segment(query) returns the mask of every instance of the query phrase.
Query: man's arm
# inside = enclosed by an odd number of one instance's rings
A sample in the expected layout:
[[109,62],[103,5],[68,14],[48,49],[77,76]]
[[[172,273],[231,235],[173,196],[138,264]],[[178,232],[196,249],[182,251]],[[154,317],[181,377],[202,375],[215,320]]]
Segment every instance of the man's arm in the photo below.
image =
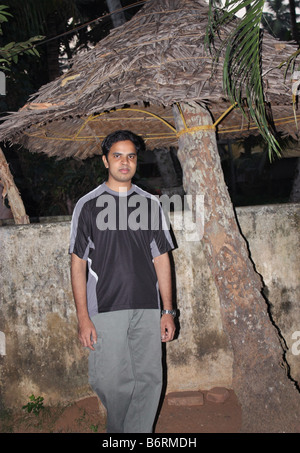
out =
[[[165,253],[153,259],[158,281],[158,282],[164,310],[172,310],[172,289],[171,270],[170,261],[168,253]],[[163,342],[171,341],[174,337],[175,331],[175,326],[172,314],[164,314],[161,318],[161,337]]]
[[78,336],[81,343],[84,347],[88,347],[93,350],[94,350],[93,344],[95,344],[97,340],[97,336],[96,331],[94,325],[90,319],[88,313],[87,307],[86,284],[86,261],[78,257],[76,254],[72,253],[71,258],[71,280],[73,293],[76,307],[78,322]]

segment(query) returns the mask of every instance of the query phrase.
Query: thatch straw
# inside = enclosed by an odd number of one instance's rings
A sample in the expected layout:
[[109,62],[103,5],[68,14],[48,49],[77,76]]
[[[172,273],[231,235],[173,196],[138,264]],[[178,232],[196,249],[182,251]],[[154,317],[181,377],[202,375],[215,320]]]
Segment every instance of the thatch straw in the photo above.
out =
[[[91,50],[76,56],[72,61],[72,68],[60,78],[42,87],[19,112],[13,113],[0,128],[0,139],[14,143],[19,143],[31,150],[61,157],[73,156],[83,159],[99,152],[102,138],[114,129],[128,128],[144,136],[150,148],[177,144],[177,139],[171,109],[172,104],[191,100],[208,103],[214,116],[219,117],[228,106],[222,88],[222,57],[212,73],[212,60],[204,45],[204,40],[208,14],[208,5],[202,0],[149,0],[145,5],[130,21],[114,30]],[[275,106],[279,106],[279,119],[285,116],[293,117],[291,83],[285,83],[283,73],[277,66],[296,49],[290,44],[282,43],[265,33],[262,47],[266,97]],[[233,116],[218,125],[219,134],[234,125],[228,136],[238,136],[244,127],[244,133],[249,133],[247,121],[235,112]],[[136,110],[122,110],[129,107]],[[286,110],[283,116],[282,105]],[[159,116],[164,122],[151,114]]]

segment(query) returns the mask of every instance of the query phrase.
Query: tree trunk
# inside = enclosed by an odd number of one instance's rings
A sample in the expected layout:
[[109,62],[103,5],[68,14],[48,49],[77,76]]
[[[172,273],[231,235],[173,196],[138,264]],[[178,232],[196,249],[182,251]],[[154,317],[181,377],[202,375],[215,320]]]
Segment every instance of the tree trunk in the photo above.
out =
[[[48,73],[48,77],[50,82],[54,80],[60,76],[59,57],[59,39],[53,39],[47,42],[47,57]],[[56,11],[47,16],[47,32],[50,37],[54,37],[58,34],[57,30],[56,17]]]
[[[122,6],[120,0],[106,0],[107,5],[110,12],[111,14],[112,12],[111,18],[113,23],[113,27],[115,28],[119,26],[125,24],[126,20],[124,13],[121,9],[122,9]],[[114,12],[114,11],[119,11],[115,13]]]
[[176,187],[178,184],[178,180],[176,172],[173,163],[171,155],[170,149],[166,148],[155,148],[154,153],[157,165],[162,178],[163,187],[165,188]]
[[[215,131],[209,130],[194,129],[179,136],[179,146],[178,157],[182,166],[186,193],[193,196],[204,195],[204,228],[203,243],[204,251],[218,290],[223,327],[230,341],[234,356],[233,375],[233,387],[242,407],[243,419],[242,432],[300,432],[300,400],[299,393],[295,385],[288,377],[284,357],[284,353],[277,330],[272,323],[268,311],[268,307],[262,293],[263,284],[261,278],[256,272],[250,257],[247,244],[240,232],[230,198],[225,184],[216,142]],[[188,128],[196,128],[200,125],[213,124],[208,110],[195,102],[181,104],[182,113]],[[175,127],[179,132],[185,128],[178,107],[174,106]],[[199,220],[199,234],[202,226]]]
[[298,157],[297,160],[295,175],[294,177],[292,191],[291,189],[290,200],[288,201],[295,203],[297,202],[298,204],[300,201],[300,157]]
[[0,178],[8,197],[10,207],[16,224],[30,224],[29,219],[25,211],[24,205],[21,198],[17,188],[15,185],[14,181],[5,157],[3,152],[0,147]]
[[291,29],[292,37],[299,45],[299,37],[298,33],[297,22],[296,9],[295,0],[289,0],[289,4],[291,23]]

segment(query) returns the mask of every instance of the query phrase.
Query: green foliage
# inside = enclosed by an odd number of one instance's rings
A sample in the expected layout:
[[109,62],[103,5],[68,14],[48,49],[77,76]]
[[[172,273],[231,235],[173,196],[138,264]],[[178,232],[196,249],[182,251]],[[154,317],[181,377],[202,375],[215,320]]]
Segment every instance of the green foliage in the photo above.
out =
[[[262,19],[262,26],[270,33],[274,35],[278,39],[287,41],[295,39],[299,44],[300,26],[299,20],[295,25],[298,30],[293,32],[298,36],[293,36],[292,28],[293,16],[290,2],[283,2],[280,0],[267,0],[268,9],[272,12],[264,12]],[[293,77],[294,72],[300,70],[297,60],[300,54],[300,49],[298,49],[284,60],[279,67],[285,67],[285,78],[289,74]],[[300,6],[300,0],[295,0],[294,3],[295,9],[293,13],[295,22],[297,21],[299,15],[297,12]]]
[[[250,114],[268,145],[270,158],[274,152],[280,156],[280,146],[271,128],[269,123],[265,105],[263,83],[261,69],[261,54],[262,34],[261,23],[265,4],[265,0],[250,0],[242,1],[226,0],[225,5],[223,9],[217,9],[215,0],[210,0],[210,14],[206,37],[206,43],[211,52],[215,54],[216,61],[218,62],[221,50],[225,49],[225,59],[223,67],[223,87],[232,104],[236,104],[246,117],[246,109],[249,109]],[[225,27],[230,23],[234,25],[233,31],[227,37],[222,44],[221,49],[215,49],[214,42],[216,35],[220,33],[221,28]],[[236,20],[236,14],[241,12],[245,8],[245,12],[241,20]]]
[[[34,46],[35,42],[42,40],[45,36],[36,36],[30,38],[26,41],[22,42],[15,42],[13,41],[1,47],[0,48],[0,61],[1,69],[8,70],[11,63],[17,63],[19,55],[27,54],[39,57],[39,53]],[[3,36],[3,32],[1,24],[5,22],[8,22],[8,18],[13,16],[6,10],[7,6],[5,5],[0,5],[0,35]]]
[[290,20],[290,14],[289,7],[288,3],[285,3],[280,0],[267,0],[268,11],[263,13],[262,24],[265,29],[270,33],[278,38],[282,40],[290,40],[291,38],[290,27],[291,29]]
[[36,415],[37,416],[44,407],[43,403],[44,399],[44,398],[40,396],[36,397],[32,394],[29,398],[30,401],[25,405],[21,408],[29,413],[32,413]]
[[9,7],[5,5],[0,5],[0,35],[4,34],[3,33],[1,24],[4,22],[8,22],[8,17],[12,17],[12,15],[7,11],[4,10]]
[[34,43],[43,39],[43,36],[37,36],[33,37],[26,41],[17,43],[15,42],[11,42],[4,46],[0,48],[0,57],[0,63],[5,66],[1,69],[8,70],[9,66],[12,62],[14,63],[18,63],[18,59],[19,55],[27,54],[28,55],[32,55],[37,57],[41,56],[38,51],[34,46]]
[[90,426],[91,431],[95,433],[97,433],[99,428],[99,425],[97,424],[98,425],[92,424]]

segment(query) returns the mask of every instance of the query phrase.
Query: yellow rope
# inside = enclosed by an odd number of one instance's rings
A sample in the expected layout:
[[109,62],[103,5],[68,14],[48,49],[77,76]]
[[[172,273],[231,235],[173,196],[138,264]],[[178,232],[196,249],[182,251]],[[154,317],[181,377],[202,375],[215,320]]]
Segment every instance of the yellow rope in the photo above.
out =
[[237,104],[237,103],[234,104],[229,107],[213,124],[209,125],[201,125],[189,128],[186,123],[181,107],[179,103],[177,103],[177,106],[185,128],[177,133],[177,137],[179,137],[184,134],[188,133],[192,133],[196,132],[200,130],[210,130],[215,131],[217,126],[222,120]]
[[[119,109],[114,110],[117,111],[125,111],[123,110],[135,111],[140,112],[153,117],[161,121],[174,132],[176,132],[176,129],[169,123],[159,116],[151,112],[147,112],[147,111],[141,109],[131,108],[121,108]],[[90,120],[93,121],[99,117],[100,116],[106,114],[106,112],[103,112],[95,116]]]
[[234,104],[233,104],[220,116],[218,120],[215,121],[214,126],[216,127],[222,120],[232,109],[236,107],[237,103],[236,103]]
[[215,131],[216,129],[214,125],[213,124],[211,125],[204,125],[196,126],[191,128],[187,128],[178,132],[177,135],[176,133],[177,137],[179,137],[185,134],[191,134],[200,130],[211,130]]
[[78,137],[80,133],[84,128],[88,122],[92,120],[92,115],[88,115],[90,116],[85,120],[87,121],[84,121],[83,125],[79,128],[77,132],[74,136],[75,140],[75,142]]
[[[207,125],[201,125],[189,128],[185,120],[183,113],[179,104],[177,104],[178,109],[183,122],[184,128],[183,130],[177,132],[176,128],[158,115],[141,109],[131,108],[120,108],[113,111],[121,111],[126,110],[139,112],[155,118],[164,123],[167,127],[171,129],[172,133],[168,134],[167,133],[163,134],[158,133],[157,135],[153,134],[153,136],[145,136],[145,140],[152,140],[176,137],[177,138],[186,133],[193,133],[202,130],[210,130],[215,131],[217,126],[222,120],[236,105],[236,104],[231,105],[213,124]],[[63,137],[46,136],[45,130],[43,131],[37,131],[33,133],[24,132],[27,136],[39,138],[46,140],[74,141],[76,142],[93,141],[96,139],[103,139],[105,135],[85,136],[79,136],[80,132],[84,129],[88,122],[96,121],[101,116],[107,115],[107,112],[103,112],[96,115],[90,115],[83,123],[75,134],[71,136]],[[236,126],[229,127],[219,130],[219,134],[228,133],[241,132],[258,128],[254,125],[243,128],[235,128]],[[276,119],[275,124],[286,124],[296,121],[293,116]],[[296,119],[300,120],[299,114]],[[128,118],[132,120],[137,118]]]

